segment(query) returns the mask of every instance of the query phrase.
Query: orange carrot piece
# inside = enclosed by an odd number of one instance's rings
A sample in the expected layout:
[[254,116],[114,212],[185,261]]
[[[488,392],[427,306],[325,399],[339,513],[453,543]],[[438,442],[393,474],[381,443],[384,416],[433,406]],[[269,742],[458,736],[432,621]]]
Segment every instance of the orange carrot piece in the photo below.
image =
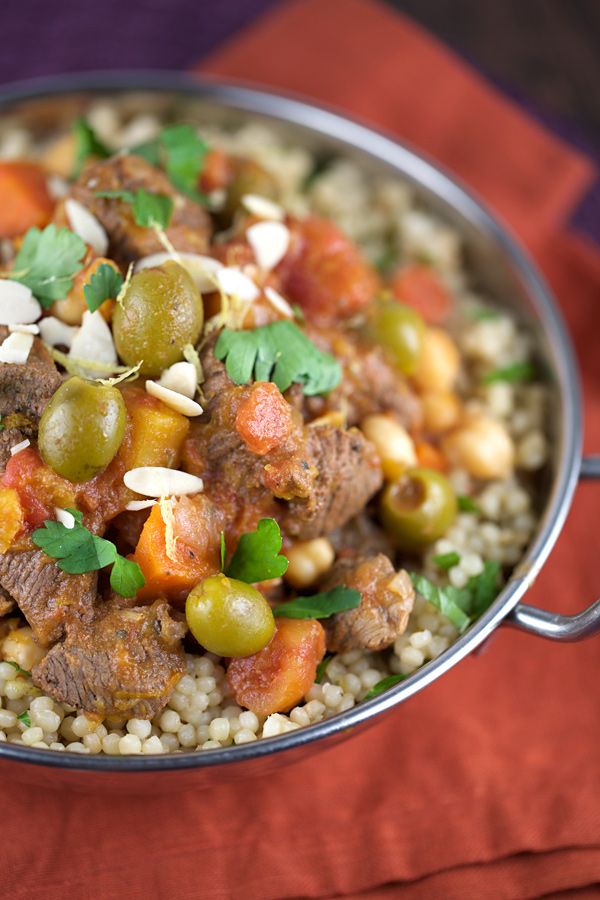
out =
[[48,223],[52,215],[54,204],[47,187],[46,176],[40,166],[29,162],[5,161],[0,163],[0,238],[11,238],[21,235],[33,226],[42,227]]
[[290,433],[292,426],[292,413],[291,408],[275,384],[268,382],[256,382],[252,387],[246,399],[241,402],[236,415],[236,429],[250,451],[258,455],[264,455],[282,444]]

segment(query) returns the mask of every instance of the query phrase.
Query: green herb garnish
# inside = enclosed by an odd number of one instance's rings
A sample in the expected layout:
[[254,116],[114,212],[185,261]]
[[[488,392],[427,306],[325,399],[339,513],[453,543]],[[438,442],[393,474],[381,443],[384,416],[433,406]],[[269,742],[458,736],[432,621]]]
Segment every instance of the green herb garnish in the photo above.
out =
[[450,620],[460,632],[464,631],[469,624],[480,616],[491,604],[497,595],[500,567],[498,562],[489,560],[485,562],[482,572],[478,575],[470,577],[465,587],[460,589],[451,585],[441,586],[435,585],[423,576],[416,573],[410,573],[411,580],[416,591]]
[[172,198],[168,196],[149,192],[143,189],[139,189],[135,191],[121,190],[111,190],[94,192],[96,197],[111,199],[118,199],[131,205],[135,221],[139,226],[164,229],[168,227],[174,207]]
[[247,384],[252,377],[258,381],[273,381],[283,393],[294,383],[301,384],[307,396],[330,392],[340,382],[342,371],[339,362],[331,355],[320,351],[294,323],[287,321],[279,321],[253,330],[235,331],[225,327],[219,336],[214,352],[217,359],[225,360],[228,375],[237,384]]
[[475,619],[479,617],[491,604],[497,595],[498,591],[498,582],[500,571],[500,566],[497,561],[489,560],[484,563],[484,567],[481,573],[476,576],[472,576],[467,584],[467,589],[471,594],[470,611],[471,616]]
[[264,518],[259,521],[256,531],[241,535],[236,551],[227,568],[225,574],[229,577],[250,583],[255,583],[281,577],[286,571],[288,567],[288,561],[286,557],[280,554],[282,542],[279,526],[273,518]]
[[87,307],[91,312],[95,312],[108,299],[116,299],[124,283],[123,276],[112,266],[103,262],[93,274],[83,290]]
[[482,380],[484,384],[491,384],[499,382],[516,383],[531,381],[536,377],[537,371],[533,363],[527,361],[523,361],[504,367],[493,370],[484,375]]
[[206,203],[207,198],[198,190],[198,183],[208,149],[208,145],[197,134],[192,126],[184,124],[176,124],[164,128],[156,139],[131,148],[129,152],[143,158],[152,165],[163,166],[172,184],[182,193],[199,203]]
[[58,560],[57,564],[61,570],[70,574],[81,574],[101,569],[109,565],[113,566],[110,577],[111,587],[123,597],[133,597],[145,581],[139,565],[121,556],[112,542],[91,533],[82,523],[82,513],[76,509],[66,508],[75,518],[75,525],[70,529],[58,521],[46,520],[43,527],[32,532],[33,543],[45,552],[48,556]]
[[496,320],[501,317],[501,313],[498,311],[490,308],[482,307],[472,307],[467,312],[468,317],[475,321],[481,321]]
[[226,546],[225,535],[224,531],[221,531],[220,536],[220,547],[221,567],[222,572],[225,570],[226,552]]
[[479,505],[468,495],[458,495],[457,500],[458,506],[460,511],[464,512],[475,513],[479,513],[480,509]]
[[327,618],[337,613],[357,608],[360,604],[361,594],[358,590],[340,585],[328,591],[310,596],[302,596],[274,607],[272,611],[276,617],[296,618],[300,619],[313,618],[318,619]]
[[73,285],[73,278],[80,271],[86,251],[86,245],[80,237],[65,227],[58,228],[53,223],[42,230],[35,227],[28,229],[15,260],[11,278],[29,287],[42,306],[47,308],[56,300],[66,297]]
[[31,726],[31,721],[30,716],[28,711],[26,710],[17,717],[17,719],[28,728],[32,727]]
[[0,415],[0,432],[3,431],[5,427],[2,421],[2,415]]
[[72,178],[77,178],[81,171],[86,160],[90,157],[106,158],[110,156],[112,151],[100,140],[91,126],[84,118],[79,118],[73,123],[72,130],[75,141],[75,160]]
[[8,661],[9,665],[10,665],[16,670],[18,674],[26,677],[30,677],[31,673],[25,670],[16,662],[12,661]]
[[385,691],[389,688],[403,681],[407,676],[399,673],[390,675],[382,679],[373,686],[368,692],[363,699],[364,701],[372,699]]
[[294,319],[301,324],[306,324],[306,319],[303,311],[299,304],[294,303],[290,305],[294,315]]
[[441,570],[446,571],[460,563],[461,557],[457,552],[453,551],[447,553],[434,556],[433,559],[434,564]]
[[316,668],[315,683],[321,683],[326,673],[326,670],[329,663],[335,656],[332,654],[326,654]]

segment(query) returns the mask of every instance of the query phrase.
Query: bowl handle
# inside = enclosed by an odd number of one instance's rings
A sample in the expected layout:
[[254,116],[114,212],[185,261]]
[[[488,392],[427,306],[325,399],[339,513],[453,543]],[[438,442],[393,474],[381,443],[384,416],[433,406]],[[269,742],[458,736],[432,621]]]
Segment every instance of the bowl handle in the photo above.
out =
[[[506,618],[505,624],[541,637],[564,642],[580,640],[600,633],[600,599],[579,613],[569,616],[557,614],[519,603]],[[600,455],[583,457],[579,474],[581,479],[600,479]]]

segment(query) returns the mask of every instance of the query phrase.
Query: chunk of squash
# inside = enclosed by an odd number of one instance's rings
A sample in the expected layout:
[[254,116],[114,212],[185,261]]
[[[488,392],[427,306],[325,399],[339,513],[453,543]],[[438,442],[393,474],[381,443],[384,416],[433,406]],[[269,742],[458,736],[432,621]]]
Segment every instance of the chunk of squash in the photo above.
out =
[[139,388],[126,386],[123,390],[123,395],[131,422],[131,438],[124,450],[124,462],[127,469],[145,466],[158,466],[176,468],[180,462],[182,446],[190,427],[189,419]]

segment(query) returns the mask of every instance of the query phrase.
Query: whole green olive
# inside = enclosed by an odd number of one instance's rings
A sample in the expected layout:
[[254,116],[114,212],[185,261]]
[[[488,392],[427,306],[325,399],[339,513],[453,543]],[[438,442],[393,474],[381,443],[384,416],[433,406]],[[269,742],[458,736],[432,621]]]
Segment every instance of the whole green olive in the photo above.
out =
[[189,628],[199,644],[211,652],[226,657],[239,657],[250,656],[265,647],[273,636],[275,625],[273,614],[267,601],[257,589],[246,583],[219,574],[206,578],[192,589],[186,601],[186,617]]
[[121,302],[116,305],[113,315],[113,334],[118,354],[125,364],[133,366],[143,360],[139,374],[148,377],[157,377],[168,367],[181,359],[183,347],[187,344],[195,344],[201,333],[203,322],[203,306],[201,297],[192,278],[186,270],[175,262],[168,262],[158,267],[143,269],[134,275]]
[[380,505],[381,518],[385,528],[400,548],[409,551],[418,551],[444,535],[455,519],[457,512],[457,501],[452,486],[444,475],[433,469],[415,467],[407,470],[398,480],[387,485],[381,496]]
[[226,227],[232,223],[235,214],[241,205],[242,197],[247,194],[255,194],[271,200],[277,200],[279,195],[278,185],[274,177],[262,166],[253,160],[234,156],[231,160],[232,174],[231,180],[227,186],[224,204],[218,213],[218,221],[221,226]]
[[60,476],[72,482],[82,482],[90,480],[110,463],[118,451],[124,436],[127,418],[126,409],[121,392],[115,387],[97,383],[75,376],[70,378],[59,387],[44,410],[39,424],[38,447],[43,460]]
[[421,353],[425,331],[425,324],[417,312],[410,307],[390,299],[381,299],[377,303],[372,317],[369,324],[370,335],[375,342],[383,346],[389,353],[396,367],[404,374],[409,375],[414,372]]

